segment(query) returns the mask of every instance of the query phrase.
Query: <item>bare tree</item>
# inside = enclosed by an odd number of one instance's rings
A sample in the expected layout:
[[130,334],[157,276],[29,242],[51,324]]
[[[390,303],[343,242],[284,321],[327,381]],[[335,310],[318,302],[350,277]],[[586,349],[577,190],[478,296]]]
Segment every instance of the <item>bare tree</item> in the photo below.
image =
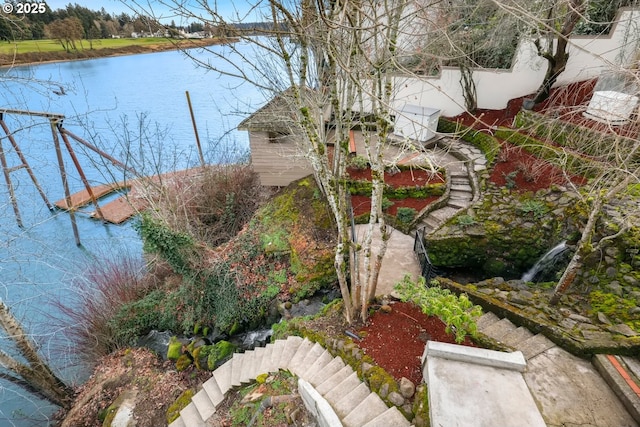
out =
[[0,301],[0,326],[15,344],[17,349],[26,362],[21,361],[7,353],[4,349],[0,351],[0,366],[9,372],[0,372],[0,378],[10,382],[56,405],[66,408],[70,408],[73,398],[73,391],[51,371],[48,364],[40,355],[35,344],[6,306],[4,302]]
[[82,26],[82,23],[78,17],[69,17],[63,19],[54,21],[45,27],[45,31],[49,37],[58,41],[66,51],[77,50],[76,41],[82,39],[84,35],[84,30]]
[[[385,165],[383,155],[392,127],[393,75],[398,68],[399,42],[407,24],[407,0],[328,2],[270,0],[258,4],[253,12],[265,23],[260,38],[237,32],[239,40],[253,46],[260,61],[247,57],[233,44],[226,47],[226,52],[210,49],[212,61],[206,62],[193,58],[203,66],[253,84],[279,100],[282,106],[274,120],[285,122],[313,169],[315,178],[326,197],[336,223],[338,239],[334,262],[345,306],[345,317],[350,323],[359,318],[366,320],[369,300],[375,295],[378,275],[390,233],[382,212]],[[349,219],[350,199],[346,181],[350,134],[356,128],[361,129],[366,155],[372,170],[371,209],[368,232],[358,248],[350,238]],[[220,29],[231,28],[243,18],[227,19],[220,15],[215,3],[201,0],[189,7],[178,1],[165,0],[160,2],[185,20],[205,21],[205,25]],[[362,274],[352,274],[349,284],[348,253],[359,249],[364,257]],[[373,230],[379,228],[383,243],[377,254],[372,249]],[[137,13],[153,15],[153,10],[147,10],[141,1],[133,6]],[[229,51],[234,52],[234,63],[229,60]],[[244,63],[236,62],[239,56]]]

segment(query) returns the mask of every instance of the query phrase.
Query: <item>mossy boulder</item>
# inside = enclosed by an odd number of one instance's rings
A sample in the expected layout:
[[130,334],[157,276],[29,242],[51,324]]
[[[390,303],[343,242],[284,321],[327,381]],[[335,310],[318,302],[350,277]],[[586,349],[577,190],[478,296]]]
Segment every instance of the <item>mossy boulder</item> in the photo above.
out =
[[218,342],[213,345],[207,345],[197,348],[194,353],[194,357],[195,363],[198,368],[213,371],[232,355],[236,351],[236,346],[229,342],[224,340]]

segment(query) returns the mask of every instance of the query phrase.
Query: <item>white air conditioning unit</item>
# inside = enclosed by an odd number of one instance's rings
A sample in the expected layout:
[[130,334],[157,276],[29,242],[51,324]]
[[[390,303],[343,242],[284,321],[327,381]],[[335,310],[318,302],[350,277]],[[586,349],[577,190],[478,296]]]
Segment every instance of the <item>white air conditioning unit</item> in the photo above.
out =
[[638,102],[639,97],[620,92],[607,90],[605,91],[595,91],[583,116],[594,120],[612,125],[622,125],[628,123],[631,115],[634,111]]
[[431,139],[435,136],[441,110],[433,108],[407,104],[396,111],[394,134],[404,139],[409,139],[421,142],[425,142]]

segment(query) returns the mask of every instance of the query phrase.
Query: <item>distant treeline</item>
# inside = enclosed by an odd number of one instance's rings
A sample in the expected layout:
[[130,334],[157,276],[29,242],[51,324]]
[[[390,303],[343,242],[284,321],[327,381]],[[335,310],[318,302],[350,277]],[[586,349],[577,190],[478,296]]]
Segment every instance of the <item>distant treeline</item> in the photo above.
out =
[[69,4],[63,9],[52,10],[47,6],[41,13],[19,14],[15,13],[18,3],[27,4],[28,0],[15,1],[9,0],[14,6],[14,14],[0,13],[0,40],[12,41],[19,40],[36,40],[48,38],[52,39],[75,40],[85,39],[90,40],[117,37],[132,37],[132,35],[149,36],[179,36],[184,33],[198,33],[218,37],[227,37],[232,36],[239,31],[246,32],[268,30],[268,24],[260,23],[246,23],[226,26],[223,28],[213,27],[203,22],[194,22],[186,26],[177,26],[173,21],[168,25],[164,25],[152,18],[124,13],[116,15],[108,13],[104,7],[99,10],[93,10],[77,4]]

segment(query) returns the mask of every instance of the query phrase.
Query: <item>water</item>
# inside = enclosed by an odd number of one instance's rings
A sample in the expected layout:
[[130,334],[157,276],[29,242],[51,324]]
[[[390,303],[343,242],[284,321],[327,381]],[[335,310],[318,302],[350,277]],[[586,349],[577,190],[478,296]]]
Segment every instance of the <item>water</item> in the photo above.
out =
[[551,249],[546,253],[526,272],[522,276],[521,280],[525,282],[531,282],[539,275],[543,272],[549,269],[549,267],[553,266],[557,260],[557,257],[564,252],[567,248],[566,241],[563,241]]
[[[0,70],[0,108],[51,112],[65,115],[64,128],[98,146],[120,160],[126,160],[140,171],[149,173],[190,167],[200,163],[184,91],[189,91],[207,162],[224,161],[246,151],[249,143],[245,132],[227,132],[262,102],[262,97],[255,89],[226,77],[197,68],[178,51],[64,63],[56,63]],[[58,351],[67,345],[63,328],[53,328],[52,318],[60,317],[51,302],[57,300],[68,301],[75,291],[73,281],[87,264],[123,252],[141,255],[141,243],[130,222],[121,226],[101,224],[81,214],[77,216],[82,247],[75,246],[68,213],[48,211],[24,169],[10,174],[15,186],[24,228],[17,227],[4,179],[0,179],[0,296],[39,342],[42,353],[50,359],[59,374],[71,383],[82,381],[87,372],[74,366],[73,350]],[[51,202],[63,198],[63,191],[49,125],[46,119],[5,114],[4,118]],[[53,408],[0,379],[0,426],[45,426]],[[75,143],[74,149],[90,182],[96,184],[122,178],[122,172]],[[71,191],[82,189],[82,183],[68,156],[66,162]],[[4,137],[2,142],[10,166],[18,164],[17,157]],[[0,335],[0,349],[11,349],[11,342]]]

